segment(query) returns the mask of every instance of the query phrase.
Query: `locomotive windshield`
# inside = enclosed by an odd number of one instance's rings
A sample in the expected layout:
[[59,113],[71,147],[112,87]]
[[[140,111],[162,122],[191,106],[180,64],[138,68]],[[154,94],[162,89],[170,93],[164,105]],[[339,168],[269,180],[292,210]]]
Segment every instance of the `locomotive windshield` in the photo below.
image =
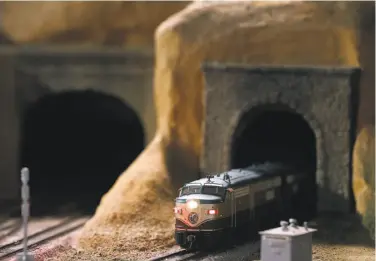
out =
[[217,186],[207,186],[195,185],[191,185],[189,186],[185,186],[181,189],[180,196],[183,196],[193,194],[202,194],[218,196],[222,198],[225,196],[226,192],[225,188]]
[[204,194],[214,195],[223,198],[225,195],[226,190],[222,187],[216,186],[203,186],[202,191],[201,193]]
[[196,186],[184,186],[181,191],[180,196],[183,196],[193,194],[200,194],[202,186],[198,186],[200,185]]

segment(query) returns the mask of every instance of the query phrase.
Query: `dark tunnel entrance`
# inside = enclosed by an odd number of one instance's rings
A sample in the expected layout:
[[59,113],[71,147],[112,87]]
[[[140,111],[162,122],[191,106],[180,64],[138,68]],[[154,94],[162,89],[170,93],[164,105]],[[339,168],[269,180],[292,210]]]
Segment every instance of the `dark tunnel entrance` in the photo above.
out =
[[25,113],[21,149],[21,165],[29,167],[31,172],[30,181],[33,210],[35,214],[43,213],[53,210],[58,206],[62,206],[73,203],[81,210],[87,212],[93,212],[103,194],[107,192],[117,178],[132,162],[144,148],[144,134],[143,127],[136,113],[117,98],[94,91],[74,91],[57,94],[46,95],[30,107]]
[[280,162],[303,171],[309,175],[308,188],[304,197],[305,205],[310,207],[305,210],[308,217],[313,217],[316,213],[317,195],[316,188],[316,140],[314,132],[304,118],[290,109],[282,105],[262,105],[244,114],[239,123],[233,137],[231,159],[231,168],[238,168],[246,167],[253,164],[268,162]]

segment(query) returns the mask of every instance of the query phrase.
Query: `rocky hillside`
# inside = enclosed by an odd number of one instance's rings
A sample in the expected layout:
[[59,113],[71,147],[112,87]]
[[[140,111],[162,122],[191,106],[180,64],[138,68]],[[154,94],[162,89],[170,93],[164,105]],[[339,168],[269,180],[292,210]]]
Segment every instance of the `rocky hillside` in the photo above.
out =
[[[186,3],[113,2],[109,3],[59,2],[38,3],[4,2],[1,11],[3,30],[10,39],[18,43],[91,44],[106,45],[120,45],[125,47],[140,48],[153,46],[153,29],[172,13],[177,12],[162,23],[156,31],[154,44],[156,59],[154,87],[158,128],[155,138],[133,164],[128,168],[104,197],[95,215],[86,226],[80,240],[81,246],[100,253],[102,257],[109,253],[132,253],[133,257],[146,249],[159,249],[172,243],[172,198],[178,186],[197,177],[198,164],[201,151],[201,131],[203,116],[202,96],[204,81],[200,66],[204,60],[213,60],[223,62],[243,62],[251,64],[340,65],[361,66],[363,70],[360,89],[360,103],[358,115],[358,133],[354,154],[354,191],[358,212],[366,217],[373,204],[368,200],[374,196],[374,189],[371,185],[374,178],[374,157],[370,156],[374,151],[374,13],[373,2],[302,2],[298,1],[254,2],[231,1],[226,3],[210,2],[195,2],[179,12]],[[371,219],[366,218],[365,223],[372,225]]]
[[81,2],[5,2],[1,3],[0,13],[2,30],[7,37],[16,43],[49,44],[47,43],[63,45],[71,44],[78,45],[111,45],[132,47],[136,48],[151,47],[153,44],[153,37],[155,28],[170,15],[180,10],[186,6],[189,2],[110,2],[106,1],[98,2]]
[[[368,199],[374,192],[364,175],[374,176],[374,171],[368,167],[374,164],[374,158],[368,156],[374,145],[371,141],[374,125],[374,98],[374,70],[373,55],[365,55],[374,53],[374,31],[371,25],[375,17],[367,3],[315,2],[231,2],[225,3],[196,2],[169,18],[158,27],[155,38],[156,63],[154,84],[158,126],[158,131],[154,142],[145,150],[143,155],[124,174],[103,199],[95,216],[86,228],[86,232],[93,231],[83,236],[81,241],[83,245],[95,248],[101,241],[92,240],[96,225],[105,221],[118,223],[129,221],[130,211],[138,212],[137,208],[127,208],[131,197],[133,207],[138,201],[142,206],[149,205],[149,193],[130,190],[130,186],[140,183],[132,173],[146,164],[153,165],[153,171],[139,174],[157,189],[159,180],[164,179],[163,187],[169,184],[175,189],[184,182],[196,178],[199,158],[201,151],[201,131],[203,116],[202,94],[204,81],[200,66],[203,61],[210,60],[225,62],[244,62],[252,64],[265,64],[338,65],[359,66],[363,68],[360,91],[360,106],[358,116],[358,130],[357,145],[354,151],[354,190],[358,212],[363,216],[373,206]],[[155,217],[147,216],[147,223],[160,224]],[[161,208],[172,208],[172,203],[159,197],[165,203]],[[157,154],[161,155],[157,161],[148,161]],[[174,193],[170,190],[170,194],[160,194],[168,197]],[[363,147],[368,152],[362,153]],[[368,166],[363,168],[356,166]]]

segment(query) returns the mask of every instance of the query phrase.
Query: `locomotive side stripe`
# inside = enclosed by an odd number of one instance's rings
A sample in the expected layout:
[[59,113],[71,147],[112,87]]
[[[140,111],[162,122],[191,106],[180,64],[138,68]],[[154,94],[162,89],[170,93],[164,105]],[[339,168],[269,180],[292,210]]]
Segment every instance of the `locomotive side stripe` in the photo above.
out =
[[[213,199],[215,200],[206,200],[200,199],[202,200],[197,200],[195,201],[199,201],[200,204],[216,204],[223,203],[223,201],[218,199],[219,200]],[[187,200],[185,199],[175,199],[175,202],[178,203],[186,203]]]
[[248,190],[248,186],[242,186],[244,187],[236,188],[235,191],[247,191]]
[[235,198],[237,198],[245,196],[249,194],[250,193],[250,189],[248,184],[246,187],[238,188],[240,189],[235,189],[234,194]]
[[235,193],[245,192],[249,192],[249,187],[247,184],[247,186],[235,189]]
[[197,232],[197,231],[202,232],[206,232],[217,231],[225,229],[223,228],[209,229],[193,228],[175,228],[176,231],[192,231]]
[[193,225],[186,221],[182,219],[178,218],[176,220],[175,226],[181,228],[199,229],[204,227],[205,228],[219,228],[216,226],[220,225],[223,226],[227,225],[228,226],[230,225],[229,221],[230,217],[228,216],[224,216],[226,217],[222,217],[213,219],[207,219],[197,224]]
[[243,197],[248,195],[250,193],[248,192],[239,192],[241,193],[236,193],[235,196],[235,198]]

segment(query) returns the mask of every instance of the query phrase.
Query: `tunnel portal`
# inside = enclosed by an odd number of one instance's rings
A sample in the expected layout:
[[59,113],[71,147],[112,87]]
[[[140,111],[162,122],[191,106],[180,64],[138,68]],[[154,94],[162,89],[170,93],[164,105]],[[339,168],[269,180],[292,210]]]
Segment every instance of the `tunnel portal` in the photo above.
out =
[[215,62],[207,62],[202,67],[205,74],[203,144],[203,151],[200,161],[200,168],[205,172],[218,172],[264,160],[281,160],[304,166],[314,172],[312,184],[316,185],[317,205],[318,212],[334,212],[349,213],[353,208],[351,184],[352,166],[352,151],[356,129],[356,103],[360,72],[359,68],[274,65],[226,64]]
[[80,210],[93,211],[103,194],[107,192],[117,178],[139,154],[144,149],[144,134],[143,127],[136,113],[119,99],[102,93],[91,91],[73,91],[44,96],[34,104],[26,111],[23,124],[21,151],[21,164],[30,168],[31,174],[31,194],[34,208],[43,212],[50,206],[63,205],[69,203],[77,203]]
[[[306,202],[307,209],[301,209],[298,211],[304,211],[304,216],[308,218],[314,216],[316,212],[316,204],[317,200],[316,195],[316,139],[314,133],[304,118],[287,107],[275,104],[273,105],[266,105],[257,107],[248,111],[241,117],[238,125],[235,130],[232,142],[231,164],[231,168],[241,168],[260,163],[271,162],[276,162],[286,164],[304,172],[309,176],[309,184],[301,199]],[[302,204],[298,201],[300,209]]]
[[283,109],[279,106],[263,106],[251,110],[244,115],[240,121],[233,138],[231,167],[236,168],[245,167],[255,163],[262,163],[267,161],[278,162],[282,162],[299,167],[314,169],[316,164],[316,145],[314,133],[303,117],[285,108]]

